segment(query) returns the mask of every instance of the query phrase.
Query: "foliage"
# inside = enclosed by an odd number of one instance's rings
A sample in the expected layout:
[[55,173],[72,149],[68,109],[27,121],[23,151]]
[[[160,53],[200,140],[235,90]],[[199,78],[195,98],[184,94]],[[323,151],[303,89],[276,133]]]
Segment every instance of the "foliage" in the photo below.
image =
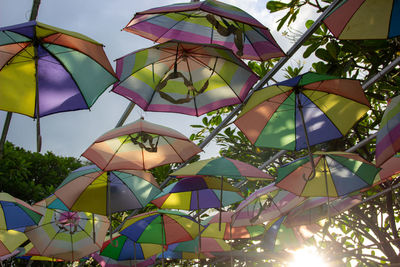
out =
[[21,148],[15,146],[9,142],[5,142],[4,154],[0,161],[0,182],[1,190],[32,204],[43,199],[53,193],[55,189],[71,171],[82,166],[82,164],[79,160],[72,157],[63,157],[57,156],[50,152],[43,154],[27,151]]

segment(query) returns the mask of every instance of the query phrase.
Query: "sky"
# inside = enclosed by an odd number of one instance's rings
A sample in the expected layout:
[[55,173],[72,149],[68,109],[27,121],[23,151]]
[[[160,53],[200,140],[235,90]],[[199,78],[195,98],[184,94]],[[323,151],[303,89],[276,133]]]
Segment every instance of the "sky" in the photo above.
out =
[[[137,12],[160,6],[187,1],[179,0],[148,0],[144,1],[132,0],[70,0],[66,1],[58,0],[41,0],[37,20],[46,24],[81,33],[105,45],[105,52],[115,70],[115,64],[114,60],[135,50],[153,46],[153,42],[139,36],[121,30]],[[93,141],[104,133],[114,128],[128,105],[130,101],[110,91],[111,86],[100,97],[90,110],[85,110],[54,114],[41,119],[42,153],[50,151],[59,156],[66,156],[79,157]],[[175,129],[188,137],[197,131],[189,126],[195,124],[201,124],[202,117],[196,117],[173,113],[145,112],[136,106],[124,124],[132,122],[142,117],[151,122]],[[267,0],[221,0],[223,2],[237,6],[249,13],[270,29],[272,34],[285,53],[293,44],[289,40],[276,31],[277,21],[283,14],[269,14],[265,7]],[[12,143],[27,150],[36,151],[36,122],[29,117],[17,114],[13,114],[7,138]],[[0,27],[27,22],[29,18],[33,0],[1,0],[0,5]],[[204,148],[204,152],[200,154],[201,158],[207,158],[218,155],[218,146],[212,142]],[[304,12],[293,27],[304,32],[304,19],[310,17]],[[3,128],[6,112],[0,110],[0,127]],[[287,65],[297,66],[297,59],[290,59]]]

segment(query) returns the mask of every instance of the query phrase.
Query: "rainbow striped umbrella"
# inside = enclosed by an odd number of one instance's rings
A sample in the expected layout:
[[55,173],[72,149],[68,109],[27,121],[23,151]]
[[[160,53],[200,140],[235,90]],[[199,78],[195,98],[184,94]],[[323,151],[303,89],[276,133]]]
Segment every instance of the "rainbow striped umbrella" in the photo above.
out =
[[266,147],[290,150],[300,150],[316,144],[343,137],[362,116],[370,109],[370,105],[358,80],[342,79],[337,77],[309,72],[299,76],[262,89],[255,92],[244,107],[235,122],[234,122],[253,144],[260,147]]
[[222,223],[221,230],[219,230],[219,219],[217,215],[212,216],[206,219],[203,223],[206,227],[201,234],[202,237],[209,237],[226,240],[240,239],[251,238],[257,237],[265,232],[265,227],[262,225],[256,225],[240,226],[236,227],[231,225],[234,212],[230,211],[226,212],[222,212],[222,217],[221,221]]
[[20,251],[17,255],[17,258],[25,259],[26,260],[39,261],[43,261],[60,262],[64,261],[64,260],[51,257],[42,256],[32,243],[33,242],[29,242],[29,243],[22,247],[18,248],[19,252]]
[[101,248],[109,226],[109,222],[107,217],[91,213],[81,212],[74,212],[57,209],[53,209],[47,208],[47,203],[45,199],[33,205],[44,214],[37,226],[30,226],[26,228],[25,233],[42,256],[44,256],[71,261],[75,261],[96,251]]
[[375,177],[380,170],[374,164],[370,163],[358,155],[353,153],[339,152],[316,152],[312,154],[315,167],[315,177],[312,179],[305,179],[313,170],[308,156],[300,158],[290,163],[278,168],[278,176],[275,182],[276,186],[289,191],[299,196],[314,197],[334,197],[343,196],[372,185]]
[[76,110],[89,109],[108,86],[118,81],[103,49],[103,45],[81,34],[65,30],[34,21],[0,28],[0,51],[2,58],[0,65],[0,82],[2,86],[0,93],[0,110],[23,114],[37,119],[38,133],[38,151],[40,151],[40,129],[39,118],[45,116],[56,113]]
[[221,2],[213,0],[208,0],[195,3],[182,3],[150,9],[146,11],[136,13],[134,17],[123,30],[134,33],[159,43],[163,43],[173,39],[190,42],[216,44],[222,45],[234,51],[239,56],[245,59],[265,61],[272,58],[284,56],[285,55],[274,39],[269,30],[258,21],[250,15],[237,7]]
[[175,252],[180,252],[203,253],[222,252],[231,251],[232,247],[227,243],[224,240],[215,238],[205,237],[200,237],[200,243],[199,241],[199,237],[196,237],[195,239],[183,242],[178,243],[174,249],[172,250]]
[[376,141],[376,149],[375,153],[376,161],[377,166],[380,166],[398,152],[400,151],[400,96],[395,96],[389,103],[382,118]]
[[250,196],[240,203],[232,217],[232,226],[235,227],[253,225],[261,224],[265,222],[273,220],[286,214],[293,208],[306,199],[306,198],[297,196],[285,190],[280,189],[272,183],[253,192]]
[[43,215],[37,211],[28,204],[23,201],[8,194],[4,192],[0,192],[0,230],[11,230],[21,228],[28,226],[37,225],[41,219]]
[[323,20],[325,24],[336,38],[343,39],[363,40],[364,39],[383,39],[392,38],[400,35],[400,2],[397,0],[387,0],[383,1],[369,0],[344,0]]
[[208,45],[204,44],[171,41],[145,49],[139,50],[117,59],[117,75],[121,81],[114,84],[112,91],[125,97],[137,104],[144,110],[181,113],[194,116],[199,116],[219,108],[243,102],[252,86],[256,83],[259,78],[245,63],[234,55],[230,49],[217,45]]
[[318,222],[318,221],[328,217],[335,216],[361,203],[361,195],[351,196],[343,197],[332,200],[328,203],[328,197],[316,197],[310,198],[306,200],[300,205],[296,207],[289,212],[285,221],[285,225],[288,227],[292,227],[304,225],[309,225]]
[[161,245],[157,244],[137,243],[127,237],[119,234],[112,238],[116,242],[111,243],[110,240],[104,242],[102,247],[98,255],[105,257],[115,260],[115,261],[142,260],[150,258],[154,255],[161,253],[163,249]]
[[68,207],[73,211],[83,211],[90,212],[102,215],[109,215],[117,212],[142,208],[146,206],[155,196],[161,192],[158,184],[151,173],[139,170],[125,170],[104,172],[94,165],[79,168],[71,172],[56,190],[54,194]]
[[[195,176],[181,179],[179,181],[172,184],[163,189],[163,192],[156,196],[151,202],[160,208],[165,209],[200,210],[198,209],[218,208],[220,205],[220,179],[213,177],[199,177]],[[222,202],[223,206],[228,206],[244,199],[239,189],[224,181],[223,186],[223,200]]]
[[104,171],[123,170],[146,170],[170,163],[177,163],[184,162],[192,157],[202,151],[202,150],[186,137],[177,131],[170,128],[148,122],[142,118],[134,122],[111,130],[98,138],[94,142],[82,155],[91,161]]

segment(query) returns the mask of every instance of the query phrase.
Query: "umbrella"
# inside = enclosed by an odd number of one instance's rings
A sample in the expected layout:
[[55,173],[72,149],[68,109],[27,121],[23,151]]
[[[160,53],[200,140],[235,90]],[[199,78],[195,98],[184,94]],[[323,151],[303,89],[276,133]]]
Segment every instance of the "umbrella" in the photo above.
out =
[[223,177],[227,177],[235,179],[265,179],[273,179],[273,177],[268,174],[249,164],[236,160],[225,157],[217,157],[198,161],[187,165],[170,174],[172,176],[177,176],[202,175],[217,176],[221,177],[220,196],[220,222],[221,218],[223,195]]
[[20,247],[18,248],[19,252],[16,257],[18,258],[35,261],[44,261],[59,262],[64,261],[64,260],[51,257],[42,256],[38,250],[33,246],[32,242],[29,242],[29,243],[22,247]]
[[361,195],[352,196],[342,197],[329,202],[327,197],[316,197],[310,198],[306,200],[300,205],[296,207],[289,212],[285,221],[285,226],[292,227],[304,225],[309,225],[317,222],[329,216],[335,216],[361,203]]
[[130,260],[118,261],[111,258],[109,258],[105,256],[101,256],[97,253],[94,253],[90,255],[98,262],[100,266],[105,267],[129,267],[133,266],[138,267],[143,267],[150,266],[154,264],[155,264],[156,259],[156,255],[152,256],[152,257],[145,260],[138,261]]
[[380,128],[377,134],[375,155],[377,166],[380,166],[386,161],[398,152],[400,151],[400,96],[395,96],[389,103],[386,109],[381,121]]
[[199,116],[216,109],[227,106],[242,103],[253,85],[257,82],[258,76],[241,60],[234,55],[232,51],[222,46],[171,41],[145,49],[139,50],[117,59],[117,72],[120,82],[115,83],[112,91],[125,97],[137,104],[144,110],[181,113],[195,116]]
[[25,23],[0,28],[0,54],[2,55],[0,77],[2,88],[0,92],[0,109],[6,111],[20,113],[37,119],[38,129],[38,150],[40,150],[40,143],[39,118],[48,115],[61,112],[85,109],[89,109],[108,86],[117,81],[115,74],[103,50],[103,45],[83,35],[44,24],[33,20]]
[[346,0],[336,7],[324,20],[325,24],[336,38],[343,39],[354,39],[358,40],[369,39],[383,39],[392,38],[400,35],[400,27],[399,12],[400,5],[397,0],[378,1],[368,0]]
[[10,254],[26,241],[28,240],[27,236],[22,232],[14,230],[0,230],[0,257]]
[[307,138],[310,146],[321,143],[344,136],[351,128],[370,108],[369,102],[365,96],[359,81],[348,79],[341,79],[337,77],[309,72],[296,77],[262,89],[255,92],[243,108],[235,123],[253,144],[260,147],[268,147],[289,150],[300,150],[308,147]]
[[309,240],[313,235],[322,228],[316,224],[305,226],[287,228],[284,223],[287,218],[288,217],[284,216],[274,220],[270,222],[266,225],[267,230],[263,238],[264,249],[271,251],[276,252],[286,249],[290,249],[292,250],[301,246],[305,242]]
[[232,226],[236,227],[261,224],[273,220],[286,214],[293,208],[304,201],[305,197],[300,197],[288,191],[280,189],[272,183],[255,191],[238,206],[232,217]]
[[204,237],[209,237],[226,240],[241,239],[253,238],[259,236],[265,232],[265,227],[262,225],[256,225],[240,226],[236,227],[231,225],[234,212],[229,211],[222,213],[222,221],[221,219],[222,224],[221,231],[219,229],[219,218],[215,215],[210,217],[204,221],[206,227],[201,234],[203,238]]
[[83,211],[90,212],[102,215],[110,215],[117,212],[142,208],[146,206],[155,196],[161,192],[158,184],[151,173],[139,170],[125,170],[104,172],[95,165],[80,168],[70,173],[64,181],[59,185],[54,194],[69,208],[73,211]]
[[[181,243],[175,243],[168,246],[168,251],[167,249],[164,253],[164,258],[169,259],[201,259],[214,258],[214,256],[210,253],[209,252],[199,253],[183,251],[175,251],[175,248]],[[158,256],[159,258],[163,256],[160,253]]]
[[69,261],[74,261],[90,254],[100,249],[102,246],[109,224],[107,217],[85,212],[74,212],[57,209],[47,208],[46,200],[43,200],[33,205],[39,210],[44,213],[44,215],[37,226],[33,226],[27,227],[25,233],[42,256],[52,257]]
[[[125,220],[120,229],[120,234],[124,235],[137,243],[146,243],[159,244],[163,246],[194,239],[198,232],[198,226],[194,218],[180,212],[163,210],[157,210],[129,217]],[[200,231],[205,227],[200,226]]]
[[39,212],[34,209],[28,204],[23,201],[8,194],[4,192],[0,192],[0,213],[1,211],[0,220],[0,230],[11,230],[21,228],[28,226],[37,225],[43,215]]
[[82,155],[91,161],[104,171],[135,169],[144,170],[171,163],[184,162],[200,152],[200,148],[182,134],[170,128],[148,122],[142,118],[134,122],[124,126],[116,128],[106,133],[97,139]]
[[272,58],[284,56],[285,55],[274,39],[268,29],[250,15],[237,7],[213,0],[207,0],[202,2],[192,3],[182,3],[159,7],[136,13],[134,17],[123,30],[134,33],[154,41],[162,43],[174,39],[190,42],[217,44],[222,45],[236,52],[237,55],[243,58],[253,60],[260,60],[264,61]]
[[[218,208],[220,205],[220,179],[213,177],[190,177],[184,178],[164,188],[162,192],[154,198],[151,202],[160,208],[165,209],[200,210],[198,209]],[[239,189],[233,186],[229,182],[224,182],[223,187],[224,188],[223,195],[223,206],[227,206],[240,201],[244,199]]]
[[162,252],[162,245],[157,244],[137,243],[130,239],[126,236],[118,234],[117,236],[113,237],[113,239],[118,246],[114,246],[109,240],[103,243],[103,245],[99,253],[100,256],[104,256],[111,259],[116,260],[114,261],[143,260],[152,257],[152,256]]
[[343,196],[372,185],[375,177],[380,170],[374,164],[370,163],[358,155],[353,153],[339,152],[314,152],[313,157],[315,168],[315,177],[310,180],[302,178],[302,174],[306,176],[312,172],[312,168],[308,157],[303,157],[283,166],[278,169],[278,176],[275,182],[276,186],[289,191],[299,196],[316,197],[334,197]]

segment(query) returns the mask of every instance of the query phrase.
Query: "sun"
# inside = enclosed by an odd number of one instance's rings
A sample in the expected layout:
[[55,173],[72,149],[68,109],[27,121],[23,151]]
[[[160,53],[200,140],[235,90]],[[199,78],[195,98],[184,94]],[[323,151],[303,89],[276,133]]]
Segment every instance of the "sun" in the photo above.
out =
[[292,252],[293,256],[293,258],[291,262],[286,266],[290,267],[329,267],[328,263],[326,263],[318,252],[317,248],[313,247],[304,247],[302,248]]

